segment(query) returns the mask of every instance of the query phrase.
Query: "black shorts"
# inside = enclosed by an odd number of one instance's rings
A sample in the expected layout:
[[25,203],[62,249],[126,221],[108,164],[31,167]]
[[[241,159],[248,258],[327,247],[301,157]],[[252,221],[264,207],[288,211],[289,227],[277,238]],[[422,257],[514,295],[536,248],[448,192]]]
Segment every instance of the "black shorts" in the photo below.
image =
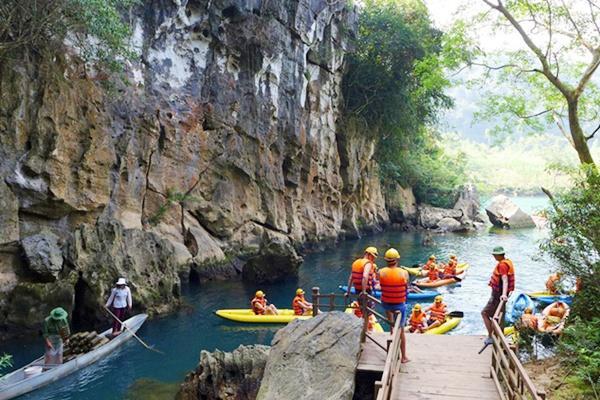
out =
[[492,293],[487,303],[482,312],[486,315],[491,319],[494,315],[498,306],[500,303],[500,301],[502,294],[499,292],[492,291]]

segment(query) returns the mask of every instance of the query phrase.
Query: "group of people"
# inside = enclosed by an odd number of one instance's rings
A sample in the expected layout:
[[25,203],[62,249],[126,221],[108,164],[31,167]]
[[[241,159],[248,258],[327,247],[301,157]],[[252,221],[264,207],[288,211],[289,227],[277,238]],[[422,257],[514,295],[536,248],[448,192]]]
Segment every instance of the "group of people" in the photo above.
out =
[[[55,307],[43,321],[42,333],[44,340],[45,348],[44,365],[49,366],[57,365],[63,363],[63,355],[64,345],[67,344],[71,333],[68,318],[68,313],[63,307]],[[121,322],[125,319],[126,313],[132,309],[132,297],[130,289],[125,278],[119,278],[109,297],[104,307],[110,311],[113,320],[112,329],[112,337],[116,336],[121,333],[122,326]]]
[[[278,315],[279,311],[275,305],[268,302],[266,298],[265,293],[261,290],[257,290],[250,304],[252,312],[256,315]],[[292,308],[295,315],[312,315],[313,309],[313,305],[304,298],[305,291],[301,288],[298,288],[292,302]]]
[[534,332],[559,334],[564,326],[565,318],[569,315],[570,309],[568,305],[560,300],[551,304],[550,306],[543,310],[540,316],[535,315],[532,308],[530,307],[525,308],[523,315],[522,315],[518,324],[520,328],[528,329]]
[[433,282],[438,280],[443,279],[455,278],[457,274],[458,260],[456,255],[452,254],[449,256],[449,260],[447,264],[441,263],[437,263],[437,259],[435,255],[431,255],[426,263],[422,268],[422,274],[427,276],[429,282]]

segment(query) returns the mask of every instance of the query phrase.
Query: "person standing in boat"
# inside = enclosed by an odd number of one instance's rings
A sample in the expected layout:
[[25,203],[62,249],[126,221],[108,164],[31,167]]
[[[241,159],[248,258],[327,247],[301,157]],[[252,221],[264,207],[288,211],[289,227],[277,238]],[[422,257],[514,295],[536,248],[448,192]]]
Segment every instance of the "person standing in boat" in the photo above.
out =
[[45,351],[44,362],[47,366],[62,364],[63,362],[63,343],[67,341],[70,335],[70,330],[68,320],[68,314],[62,307],[57,307],[50,312],[49,316],[45,318],[43,326],[43,335],[45,342]]
[[132,307],[132,297],[130,289],[128,286],[125,278],[119,278],[116,283],[116,287],[112,289],[111,294],[108,299],[105,307],[111,309],[113,313],[117,318],[113,317],[112,334],[113,336],[121,333],[121,324],[118,320],[123,321],[125,318],[127,310],[131,311]]
[[501,301],[506,301],[515,288],[515,270],[513,262],[509,259],[505,257],[505,251],[503,247],[499,246],[493,249],[492,254],[497,262],[490,279],[489,284],[492,290],[490,298],[488,302],[481,313],[488,335],[484,343],[488,345],[493,342],[491,338],[492,330],[492,323],[491,318],[493,318],[497,308]]

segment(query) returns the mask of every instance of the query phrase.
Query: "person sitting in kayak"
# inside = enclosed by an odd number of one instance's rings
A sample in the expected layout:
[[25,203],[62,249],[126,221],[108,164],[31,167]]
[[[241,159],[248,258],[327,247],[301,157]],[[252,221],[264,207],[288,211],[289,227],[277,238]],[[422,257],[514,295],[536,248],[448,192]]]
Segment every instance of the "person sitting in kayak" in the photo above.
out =
[[549,293],[554,294],[559,294],[561,291],[561,285],[562,273],[560,272],[556,272],[550,276],[546,282],[546,288]]
[[523,314],[521,317],[520,322],[522,327],[536,331],[538,330],[539,321],[537,316],[533,314],[533,311],[531,307],[526,307]]
[[44,364],[51,367],[63,363],[63,344],[68,341],[70,334],[69,322],[67,321],[68,314],[62,307],[57,307],[52,310],[49,316],[45,318],[43,325],[43,335],[45,342],[45,349]]
[[436,259],[435,255],[431,255],[426,263],[422,268],[422,271],[428,271],[432,269],[437,269],[438,267],[436,263]]
[[456,257],[455,255],[451,255],[448,264],[444,266],[444,267],[440,275],[440,277],[444,279],[447,278],[453,278],[456,276],[457,272],[457,262]]
[[564,322],[569,313],[569,306],[561,301],[557,301],[545,309],[542,313],[544,317],[543,320],[542,325],[539,330],[543,332],[553,333],[557,334],[561,332],[564,325]]
[[251,302],[251,308],[255,315],[279,315],[278,309],[277,309],[274,304],[268,304],[264,291],[258,290],[255,295]]
[[429,320],[427,322],[427,330],[437,327],[444,323],[446,319],[447,305],[443,301],[442,296],[437,295],[434,300],[434,303],[425,310],[429,312],[430,316]]
[[427,322],[426,313],[422,311],[422,308],[420,304],[415,304],[412,310],[411,315],[409,319],[409,332],[414,333],[414,332],[423,333],[427,328]]
[[440,275],[439,271],[435,268],[430,268],[427,274],[428,280],[428,282],[433,282],[439,279],[440,279]]
[[293,310],[295,315],[312,315],[313,305],[305,299],[304,295],[305,293],[300,287],[296,291],[296,295],[293,300],[292,305]]

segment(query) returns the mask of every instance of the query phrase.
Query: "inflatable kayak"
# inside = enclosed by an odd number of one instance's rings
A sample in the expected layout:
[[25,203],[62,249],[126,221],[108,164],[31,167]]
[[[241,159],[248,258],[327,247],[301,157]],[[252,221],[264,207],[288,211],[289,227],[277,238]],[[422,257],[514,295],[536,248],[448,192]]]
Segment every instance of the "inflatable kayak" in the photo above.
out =
[[505,315],[505,321],[509,324],[513,324],[519,321],[526,308],[535,309],[535,305],[533,301],[527,294],[521,293],[512,301],[511,300],[507,306],[507,311]]
[[[453,284],[459,282],[453,278],[443,279],[439,279],[435,281],[431,282],[428,278],[424,279],[418,280],[413,283],[420,288],[433,288]],[[457,268],[457,277],[461,280],[465,278],[467,271],[469,267],[469,264],[465,264],[461,267]]]
[[[439,335],[444,334],[457,327],[463,318],[447,316],[445,322],[439,326],[428,330],[422,334],[432,334]],[[404,331],[408,332],[410,327],[406,326]]]
[[[427,275],[427,271],[422,269],[422,267],[416,268],[410,268],[402,267],[405,269],[412,275],[420,276],[423,277]],[[469,265],[468,263],[461,263],[457,265],[457,275],[463,272],[467,269],[468,269]]]
[[421,267],[406,267],[402,266],[401,268],[405,270],[411,275],[416,276],[420,276],[421,274]]
[[[543,333],[555,335],[560,335],[564,329],[564,325],[569,315],[570,311],[568,304],[565,309],[565,313],[563,317],[559,319],[557,318],[558,322],[550,325],[546,328],[544,328],[545,323],[540,326],[538,330]],[[543,309],[542,314],[544,323],[548,319],[553,317],[549,315],[551,309],[558,301],[552,303]]]
[[[428,290],[421,293],[413,293],[409,292],[407,296],[407,300],[410,301],[431,300],[441,293],[432,290]],[[347,285],[339,285],[338,287],[344,294],[347,290]],[[381,293],[378,289],[373,292],[373,296],[380,299]],[[354,287],[351,288],[351,293],[356,294]]]
[[215,312],[219,317],[237,322],[252,323],[267,323],[286,324],[295,319],[300,319],[304,320],[313,317],[311,316],[301,316],[295,315],[293,310],[289,309],[279,309],[279,315],[257,315],[250,309],[222,309]]
[[567,294],[552,294],[543,290],[542,292],[536,292],[528,293],[529,296],[535,300],[543,304],[547,305],[557,301],[561,301],[571,306],[573,299],[573,295]]
[[[381,333],[385,332],[384,331],[380,323],[378,321],[373,324],[373,332]],[[346,308],[344,313],[353,314],[354,312],[355,311],[351,308]]]

